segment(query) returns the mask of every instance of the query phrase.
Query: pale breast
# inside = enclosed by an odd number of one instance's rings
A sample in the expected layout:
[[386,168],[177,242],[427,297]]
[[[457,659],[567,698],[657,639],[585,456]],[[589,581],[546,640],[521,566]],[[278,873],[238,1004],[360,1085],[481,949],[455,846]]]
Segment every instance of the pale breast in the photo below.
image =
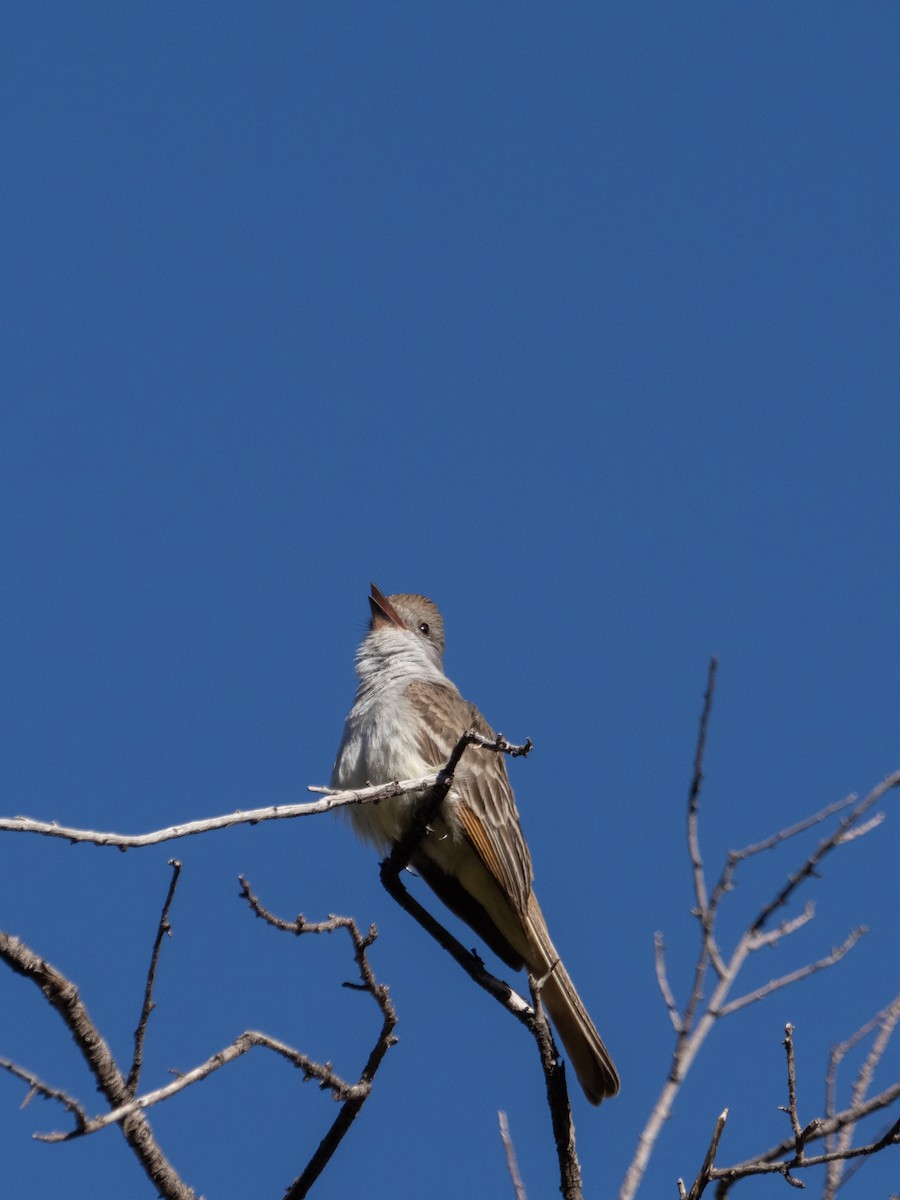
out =
[[[343,738],[332,772],[332,788],[355,789],[369,785],[419,777],[435,769],[421,757],[409,706],[400,688],[373,695],[358,697],[346,720]],[[354,806],[345,810],[358,834],[384,848],[403,836],[417,795],[411,794],[372,804]]]

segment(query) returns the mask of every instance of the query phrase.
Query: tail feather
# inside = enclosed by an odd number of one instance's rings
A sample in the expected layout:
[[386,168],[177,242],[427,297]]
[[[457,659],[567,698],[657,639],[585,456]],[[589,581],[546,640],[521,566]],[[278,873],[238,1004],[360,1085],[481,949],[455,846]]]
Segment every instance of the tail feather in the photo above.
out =
[[529,899],[527,927],[530,941],[539,955],[538,960],[528,964],[532,970],[547,975],[540,996],[567,1053],[579,1082],[590,1102],[598,1106],[604,1098],[615,1096],[619,1092],[620,1081],[611,1057],[584,1006],[568,973],[559,958],[551,941],[540,907],[532,894]]

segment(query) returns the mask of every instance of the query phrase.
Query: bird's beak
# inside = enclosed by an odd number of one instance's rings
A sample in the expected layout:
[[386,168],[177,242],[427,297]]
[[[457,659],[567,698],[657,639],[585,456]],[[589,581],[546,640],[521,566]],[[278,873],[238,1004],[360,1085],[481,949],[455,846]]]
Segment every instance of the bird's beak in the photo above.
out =
[[371,629],[377,629],[392,625],[405,630],[406,626],[388,600],[373,582],[369,601],[372,616]]

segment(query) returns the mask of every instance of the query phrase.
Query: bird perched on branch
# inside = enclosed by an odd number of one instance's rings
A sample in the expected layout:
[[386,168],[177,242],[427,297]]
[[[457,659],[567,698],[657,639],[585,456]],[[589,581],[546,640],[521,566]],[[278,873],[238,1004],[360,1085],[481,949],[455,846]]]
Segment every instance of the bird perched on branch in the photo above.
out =
[[[410,862],[448,907],[471,926],[509,967],[527,970],[544,981],[541,996],[587,1098],[595,1105],[619,1091],[619,1078],[610,1057],[554,947],[532,887],[532,867],[502,754],[476,747],[467,750],[454,775],[451,788]],[[443,672],[444,630],[440,612],[430,600],[420,595],[397,594],[385,597],[373,583],[370,596],[371,623],[355,659],[359,686],[346,721],[331,780],[333,788],[346,790],[434,773],[444,766],[462,734],[471,729],[492,740],[495,735],[476,707],[466,701]],[[384,851],[399,841],[408,829],[419,798],[413,793],[349,809],[356,831]]]

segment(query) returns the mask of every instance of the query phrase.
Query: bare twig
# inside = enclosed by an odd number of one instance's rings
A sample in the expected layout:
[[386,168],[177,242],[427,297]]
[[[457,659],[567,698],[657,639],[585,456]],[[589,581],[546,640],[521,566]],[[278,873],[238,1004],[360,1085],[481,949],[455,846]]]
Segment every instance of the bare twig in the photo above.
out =
[[487,738],[470,729],[459,742],[444,771],[405,781],[393,781],[380,785],[344,791],[320,786],[308,786],[308,791],[324,795],[322,800],[301,804],[275,805],[182,823],[144,834],[129,835],[64,826],[23,816],[0,817],[0,832],[28,833],[57,838],[73,842],[115,847],[120,849],[139,848],[246,824],[254,825],[265,821],[291,819],[320,814],[343,806],[373,803],[394,797],[424,791],[434,787],[448,771],[451,778],[461,756],[468,745],[477,745],[515,757],[527,755],[533,747],[529,738],[523,745],[510,744],[501,734],[494,739]]
[[668,979],[665,961],[665,945],[663,936],[661,932],[657,932],[654,936],[655,966],[657,982],[671,1021],[676,1034],[681,1034],[681,1020],[674,997]]
[[85,1110],[81,1105],[65,1092],[47,1084],[35,1075],[9,1060],[5,1058],[0,1058],[0,1067],[15,1077],[29,1084],[29,1090],[20,1107],[25,1108],[36,1094],[59,1102],[72,1114],[79,1129],[84,1129],[89,1119]]
[[155,1006],[153,999],[153,990],[160,951],[163,937],[171,932],[168,917],[182,867],[179,861],[172,859],[168,862],[172,869],[172,876],[164,902],[151,955],[140,1017],[134,1035],[134,1049],[132,1063],[126,1084],[129,1095],[134,1096],[137,1090],[143,1059],[143,1047],[149,1017]]
[[[889,1107],[900,1099],[900,1081],[897,1081],[876,1095],[871,1097],[858,1106],[846,1108],[817,1122],[807,1138],[807,1143],[823,1139],[847,1126],[856,1124],[874,1112],[881,1111]],[[793,1136],[782,1141],[758,1155],[734,1165],[729,1171],[739,1171],[750,1164],[757,1162],[772,1163],[793,1153],[794,1141]],[[829,1158],[836,1157],[830,1153]]]
[[842,944],[820,959],[779,977],[756,989],[721,1006],[714,1015],[724,1017],[750,1004],[763,999],[772,993],[836,964],[846,955],[867,931],[866,927],[859,927],[851,932]]
[[[862,1119],[895,1103],[900,1096],[900,1081],[870,1100],[863,1100],[860,1093],[856,1093],[850,1106],[841,1112],[817,1118],[802,1126],[798,1113],[792,1027],[788,1024],[784,1043],[787,1059],[789,1104],[787,1108],[791,1122],[791,1136],[759,1155],[728,1167],[712,1169],[709,1177],[718,1181],[716,1192],[717,1200],[724,1200],[735,1182],[754,1175],[779,1174],[796,1187],[804,1186],[791,1174],[797,1170],[826,1166],[825,1197],[833,1197],[843,1178],[848,1176],[843,1167],[852,1160],[858,1164],[871,1155],[900,1144],[900,1120],[893,1122],[880,1136],[862,1145],[852,1146],[852,1133]],[[825,1139],[825,1152],[817,1155],[808,1155],[808,1144]],[[849,1135],[837,1146],[833,1137],[838,1132]],[[856,1042],[859,1032],[844,1045]]]
[[[0,932],[0,957],[16,972],[37,985],[69,1029],[81,1054],[94,1076],[100,1091],[113,1108],[131,1104],[126,1081],[118,1069],[109,1048],[91,1019],[74,984],[17,938]],[[123,1135],[148,1177],[167,1200],[194,1200],[195,1194],[180,1178],[159,1147],[149,1124],[141,1111],[131,1110],[122,1120]]]
[[511,1136],[506,1112],[500,1110],[498,1114],[500,1136],[504,1149],[507,1167],[515,1192],[516,1200],[527,1200],[526,1190],[519,1170],[514,1146]]
[[852,806],[857,800],[857,796],[851,795],[828,804],[818,812],[791,825],[756,843],[751,844],[740,850],[730,852],[729,859],[736,863],[771,849],[821,823],[831,816]]
[[560,1190],[565,1200],[583,1200],[581,1171],[576,1149],[575,1132],[567,1088],[564,1064],[560,1060],[540,999],[540,989],[533,976],[528,975],[533,1005],[532,1031],[540,1055],[560,1173]]
[[770,1161],[764,1158],[749,1161],[726,1168],[713,1168],[709,1178],[722,1181],[716,1193],[717,1197],[726,1196],[727,1189],[740,1179],[763,1174],[779,1174],[795,1186],[804,1186],[790,1175],[791,1170],[816,1168],[837,1161],[847,1161],[872,1155],[893,1146],[900,1145],[900,1120],[898,1120],[879,1138],[869,1143],[838,1152],[805,1157],[800,1161]]
[[407,867],[432,821],[437,814],[452,785],[454,773],[467,748],[473,745],[498,753],[504,753],[512,757],[525,756],[533,749],[530,738],[522,745],[511,744],[500,733],[492,740],[470,728],[460,736],[446,764],[436,776],[427,793],[422,798],[405,834],[393,847],[382,869],[382,880],[386,871],[397,875]]
[[[757,932],[763,928],[775,911],[786,904],[798,887],[806,880],[814,876],[820,863],[831,851],[851,840],[851,834],[862,832],[861,819],[886,793],[900,785],[900,771],[896,771],[875,786],[865,798],[854,805],[839,822],[834,832],[828,837],[822,840],[800,868],[788,877],[787,881],[771,901],[762,908],[751,926],[752,931]],[[869,822],[866,831],[874,826]]]
[[[265,821],[290,819],[321,814],[343,806],[373,803],[396,796],[419,792],[434,786],[439,774],[431,774],[413,780],[392,782],[378,786],[346,791],[310,786],[309,791],[323,793],[323,800],[301,804],[275,805],[182,823],[144,834],[125,835],[107,831],[86,830],[32,819],[27,817],[0,818],[0,832],[28,833],[57,838],[71,842],[115,847],[124,851],[131,848],[139,848],[234,827],[243,824],[255,825]],[[518,747],[513,749],[521,754],[528,751]]]
[[681,1195],[687,1200],[699,1200],[712,1176],[715,1158],[728,1115],[727,1107],[718,1117],[714,1128],[710,1143],[705,1156],[704,1162],[689,1192],[685,1194],[682,1180],[678,1181]]
[[710,905],[699,841],[699,799],[704,776],[703,772],[704,758],[715,687],[718,662],[713,656],[709,663],[707,681],[700,721],[687,812],[687,839],[696,903],[693,913],[700,923],[701,935],[700,949],[695,967],[693,984],[678,1031],[678,1043],[682,1044],[687,1037],[703,994],[705,976],[710,962],[715,961],[717,973],[721,976],[725,968],[718,954],[713,932],[716,909]]
[[394,900],[442,946],[482,989],[489,993],[521,1022],[530,1028],[534,1013],[529,1004],[507,984],[489,973],[478,956],[464,947],[404,887],[401,876],[438,811],[452,784],[453,774],[466,748],[473,744],[513,755],[526,755],[531,748],[530,738],[523,746],[511,746],[500,734],[493,742],[470,730],[461,736],[446,766],[437,774],[435,786],[422,797],[417,811],[404,838],[397,842],[381,865],[380,875],[382,884]]
[[773,929],[756,933],[751,940],[752,949],[756,950],[764,946],[773,946],[779,941],[800,929],[814,919],[815,913],[815,906],[812,901],[808,901],[802,912],[795,917],[783,920],[779,926]]
[[[832,1049],[826,1074],[826,1118],[832,1118],[836,1112],[837,1076],[839,1064],[848,1053],[873,1032],[877,1033],[853,1084],[851,1092],[851,1107],[858,1108],[864,1104],[877,1067],[881,1061],[900,1018],[900,994],[893,1001],[868,1021],[849,1038]],[[844,1161],[837,1159],[828,1165],[823,1200],[833,1200],[839,1188],[854,1172],[860,1164],[848,1169]],[[831,1152],[846,1150],[851,1146],[857,1122],[848,1122],[839,1130],[830,1131],[825,1138],[826,1151]]]
[[[372,994],[383,1015],[382,1029],[358,1082],[351,1084],[337,1075],[329,1063],[318,1063],[281,1041],[255,1030],[245,1031],[229,1045],[167,1085],[138,1096],[119,1073],[108,1049],[86,1012],[73,985],[16,939],[0,934],[0,954],[13,969],[37,982],[67,1023],[110,1104],[110,1110],[91,1118],[73,1097],[50,1086],[15,1064],[0,1059],[0,1066],[30,1085],[29,1096],[39,1094],[63,1103],[75,1118],[75,1129],[35,1135],[44,1142],[63,1142],[89,1134],[118,1123],[162,1196],[176,1200],[192,1200],[194,1193],[180,1182],[158,1148],[143,1113],[148,1108],[167,1100],[259,1046],[274,1052],[302,1071],[304,1079],[315,1079],[343,1103],[340,1114],[303,1173],[287,1194],[295,1200],[306,1195],[371,1091],[372,1080],[386,1052],[396,1041],[393,1035],[396,1018],[387,988],[376,982],[366,952],[377,935],[373,926],[364,937],[350,918],[331,916],[328,921],[310,925],[302,917],[292,922],[279,921],[264,909],[243,879],[242,892],[257,914],[271,923],[295,933],[320,933],[345,928],[351,937],[362,983],[355,985]],[[132,1077],[136,1082],[146,1024],[152,1007],[152,992],[160,944],[167,927],[168,913],[179,874],[179,864],[173,864],[174,872],[159,923],[135,1045]]]
[[[668,981],[661,933],[655,936],[655,966],[658,985],[676,1035],[669,1074],[639,1138],[635,1153],[619,1192],[619,1200],[634,1200],[659,1135],[670,1115],[679,1089],[715,1021],[839,961],[866,930],[856,929],[827,956],[778,977],[742,996],[729,998],[747,958],[762,946],[772,946],[813,919],[813,908],[809,904],[800,915],[784,920],[777,929],[766,928],[770,919],[789,900],[802,882],[816,874],[816,868],[826,854],[873,827],[877,819],[866,814],[887,791],[900,785],[900,771],[886,778],[861,802],[852,797],[827,806],[817,813],[739,851],[730,852],[716,886],[709,892],[700,848],[699,825],[699,800],[703,777],[703,764],[716,675],[716,659],[711,660],[702,708],[687,808],[687,842],[695,899],[693,914],[699,922],[700,940],[691,987],[683,1011],[679,1011]],[[724,957],[716,941],[715,929],[720,903],[733,887],[737,863],[775,846],[839,813],[843,813],[835,830],[823,840],[749,924],[728,957]],[[711,966],[717,976],[709,996],[705,990]],[[711,1167],[702,1186],[718,1176]],[[784,1161],[780,1173],[790,1175]]]
[[559,1061],[549,1028],[538,1004],[530,1007],[509,985],[487,972],[478,956],[464,948],[403,886],[400,875],[414,856],[452,785],[453,774],[468,746],[474,744],[490,751],[518,756],[527,754],[531,748],[530,738],[523,746],[510,745],[501,734],[491,740],[470,730],[461,736],[433,788],[423,796],[404,836],[397,842],[381,865],[381,878],[383,885],[395,901],[421,925],[462,967],[477,984],[489,993],[530,1030],[537,1043],[543,1066],[560,1170],[561,1190],[566,1200],[582,1200],[581,1179],[563,1066]]
[[360,973],[360,984],[351,986],[367,992],[373,997],[382,1014],[382,1027],[357,1084],[342,1092],[331,1089],[343,1103],[337,1116],[304,1170],[286,1191],[285,1200],[302,1200],[322,1173],[368,1097],[374,1077],[386,1053],[397,1041],[393,1033],[397,1018],[387,987],[377,982],[366,953],[378,935],[374,925],[363,936],[352,918],[332,915],[324,922],[308,923],[302,915],[291,921],[279,918],[266,909],[252,891],[247,881],[240,877],[241,891],[256,915],[278,929],[298,935],[330,933],[341,928],[346,929],[354,947],[354,957]]
[[793,1027],[789,1022],[785,1027],[785,1038],[783,1043],[786,1053],[789,1102],[787,1111],[789,1115],[794,1134],[796,1154],[799,1158],[802,1153],[802,1132],[799,1122],[796,1094],[796,1076],[793,1039]]
[[339,1100],[365,1100],[371,1088],[365,1083],[350,1084],[337,1075],[328,1064],[319,1064],[283,1042],[258,1031],[248,1030],[239,1035],[234,1041],[191,1070],[179,1073],[178,1078],[171,1083],[135,1098],[95,1118],[88,1120],[82,1129],[35,1135],[38,1140],[50,1143],[69,1141],[120,1122],[131,1114],[151,1107],[171,1098],[187,1088],[207,1078],[221,1068],[235,1061],[256,1047],[269,1049],[302,1070],[304,1079],[316,1079]]
[[[688,1041],[703,992],[703,985],[710,960],[715,963],[720,980],[724,970],[713,942],[713,921],[716,909],[710,907],[699,843],[699,800],[703,777],[703,763],[716,679],[717,661],[714,656],[710,661],[699,726],[687,810],[687,839],[696,903],[693,913],[700,923],[701,940],[690,993],[683,1013],[679,1014],[671,993],[662,993],[669,1008],[669,996],[673,1005],[668,1012],[677,1036],[669,1076],[638,1139],[638,1145],[619,1192],[619,1200],[634,1200],[659,1135],[671,1112],[675,1097],[699,1045],[696,1030],[692,1042]],[[712,1019],[707,1012],[701,1024],[711,1028]],[[656,945],[661,945],[661,934],[656,934]],[[659,954],[657,950],[657,977],[659,981]]]
[[708,906],[708,896],[699,841],[699,802],[703,779],[703,766],[709,723],[714,695],[718,661],[714,656],[710,661],[695,753],[693,776],[689,796],[687,814],[687,835],[697,907],[697,915],[702,921]]
[[[792,1135],[777,1146],[756,1157],[728,1167],[715,1167],[714,1161],[725,1113],[720,1117],[711,1147],[690,1193],[686,1194],[680,1180],[679,1189],[683,1200],[698,1200],[709,1183],[716,1181],[716,1200],[725,1200],[735,1182],[749,1177],[766,1174],[779,1174],[796,1189],[805,1185],[794,1175],[797,1171],[824,1166],[830,1171],[834,1165],[865,1158],[900,1143],[900,1120],[896,1121],[878,1137],[867,1143],[855,1147],[849,1144],[839,1150],[810,1156],[805,1151],[808,1143],[827,1137],[835,1120],[843,1121],[843,1128],[853,1127],[862,1116],[861,1108],[851,1109],[830,1119],[814,1119],[803,1127],[799,1116],[792,1026],[788,1024],[785,1029],[784,1045],[786,1054],[788,1085],[788,1105],[782,1110],[789,1114]],[[880,1108],[892,1102],[890,1096],[886,1094],[878,1099]]]

